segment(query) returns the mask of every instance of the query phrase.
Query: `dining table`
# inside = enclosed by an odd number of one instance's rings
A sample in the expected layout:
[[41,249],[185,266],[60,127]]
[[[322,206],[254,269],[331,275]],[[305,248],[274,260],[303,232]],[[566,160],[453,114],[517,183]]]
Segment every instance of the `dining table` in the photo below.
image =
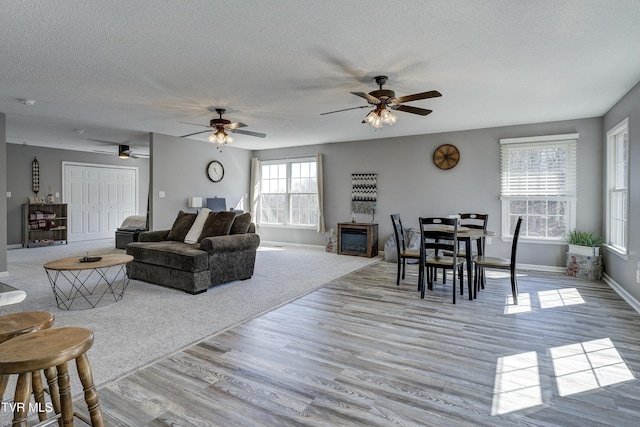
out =
[[[474,279],[473,256],[472,243],[475,241],[477,245],[477,255],[482,256],[484,253],[485,241],[486,237],[494,236],[495,232],[493,231],[459,226],[457,236],[458,242],[464,242],[464,248],[467,272],[469,299],[472,300],[476,297],[474,290]],[[420,235],[420,229],[412,229]]]

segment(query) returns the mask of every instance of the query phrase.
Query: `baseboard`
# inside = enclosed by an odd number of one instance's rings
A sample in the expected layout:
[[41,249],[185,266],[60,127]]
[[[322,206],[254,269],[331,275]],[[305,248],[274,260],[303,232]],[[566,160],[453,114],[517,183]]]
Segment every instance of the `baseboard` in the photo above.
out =
[[566,267],[550,266],[545,265],[527,264],[517,263],[517,269],[519,270],[536,271],[556,273],[566,273]]
[[640,313],[640,302],[636,299],[630,294],[621,286],[605,273],[603,275],[603,281],[608,285],[630,305],[636,312]]
[[0,278],[4,277],[8,277],[9,275],[8,271],[3,271],[1,272],[0,273]]
[[7,245],[7,249],[16,249],[23,248],[23,245],[21,244],[13,244],[11,245]]

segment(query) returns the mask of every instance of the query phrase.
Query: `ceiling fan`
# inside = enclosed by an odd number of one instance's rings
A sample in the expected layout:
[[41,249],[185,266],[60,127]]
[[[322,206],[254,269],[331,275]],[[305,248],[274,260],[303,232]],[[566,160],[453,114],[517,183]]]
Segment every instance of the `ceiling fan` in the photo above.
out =
[[207,132],[212,132],[208,139],[211,142],[220,145],[225,145],[231,143],[234,139],[225,131],[257,137],[264,138],[266,134],[246,130],[238,129],[247,126],[246,124],[239,122],[232,123],[231,121],[222,118],[222,116],[227,110],[220,108],[215,108],[215,112],[219,114],[219,118],[215,118],[210,120],[209,126],[190,123],[185,124],[193,124],[199,126],[205,126],[211,129],[196,132],[181,136],[179,138],[183,138]]
[[320,114],[323,115],[355,109],[368,108],[372,105],[376,107],[364,118],[363,123],[368,123],[375,128],[382,128],[383,124],[392,124],[397,121],[397,117],[389,110],[393,110],[425,116],[431,113],[432,110],[403,105],[403,103],[442,96],[439,92],[435,90],[398,97],[396,97],[395,92],[391,90],[385,89],[382,86],[387,83],[388,77],[383,75],[374,77],[375,82],[379,85],[379,89],[368,93],[360,92],[350,92],[367,100],[369,105],[354,107],[324,113]]
[[[118,144],[118,157],[122,159],[133,158],[149,158],[149,154],[140,153],[136,153],[131,150],[129,145],[122,144]],[[116,154],[112,151],[92,150],[97,153],[108,154]]]

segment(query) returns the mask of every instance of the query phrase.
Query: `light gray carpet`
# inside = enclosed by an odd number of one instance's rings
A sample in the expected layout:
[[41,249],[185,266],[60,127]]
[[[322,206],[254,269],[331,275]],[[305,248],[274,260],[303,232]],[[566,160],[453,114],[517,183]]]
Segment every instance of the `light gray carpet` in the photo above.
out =
[[183,292],[135,280],[131,280],[122,300],[103,307],[68,311],[58,309],[43,266],[46,262],[64,257],[125,252],[114,248],[114,239],[108,239],[42,248],[14,249],[8,251],[8,277],[0,278],[3,282],[26,291],[28,297],[21,303],[0,308],[0,314],[40,310],[55,313],[55,326],[82,326],[93,330],[95,338],[94,345],[88,354],[93,370],[95,383],[99,386],[206,337],[226,329],[303,295],[338,277],[366,266],[380,259],[345,256],[325,252],[322,247],[264,244],[258,250],[254,276],[249,280],[232,282],[212,288],[203,294],[189,295]]

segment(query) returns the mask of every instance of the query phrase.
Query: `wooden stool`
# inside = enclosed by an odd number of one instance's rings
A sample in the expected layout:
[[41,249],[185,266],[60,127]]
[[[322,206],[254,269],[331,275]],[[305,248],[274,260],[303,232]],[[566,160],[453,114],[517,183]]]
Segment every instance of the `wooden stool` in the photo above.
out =
[[16,336],[42,329],[48,329],[53,325],[55,317],[52,313],[46,312],[35,311],[33,312],[25,312],[9,314],[0,316],[0,343]]
[[[52,313],[46,312],[35,311],[33,312],[25,312],[9,314],[0,316],[0,343],[4,342],[12,338],[20,335],[38,330],[50,328],[53,325],[55,317]],[[32,384],[35,400],[40,406],[44,407],[44,394],[40,372],[32,376]],[[9,379],[9,375],[0,375],[0,403],[2,402],[5,390]],[[48,373],[55,377],[55,371]]]
[[31,392],[32,372],[44,370],[45,374],[57,371],[57,378],[47,376],[54,408],[59,404],[62,426],[73,426],[74,411],[70,387],[70,379],[68,369],[68,361],[75,359],[79,377],[84,390],[84,394],[91,420],[87,420],[75,414],[85,422],[95,427],[104,427],[104,421],[98,398],[98,394],[94,386],[91,368],[86,353],[93,345],[93,332],[85,328],[75,327],[62,327],[35,331],[10,339],[0,345],[0,375],[19,374],[16,387],[14,401],[15,408],[14,413],[13,426],[26,426]]

